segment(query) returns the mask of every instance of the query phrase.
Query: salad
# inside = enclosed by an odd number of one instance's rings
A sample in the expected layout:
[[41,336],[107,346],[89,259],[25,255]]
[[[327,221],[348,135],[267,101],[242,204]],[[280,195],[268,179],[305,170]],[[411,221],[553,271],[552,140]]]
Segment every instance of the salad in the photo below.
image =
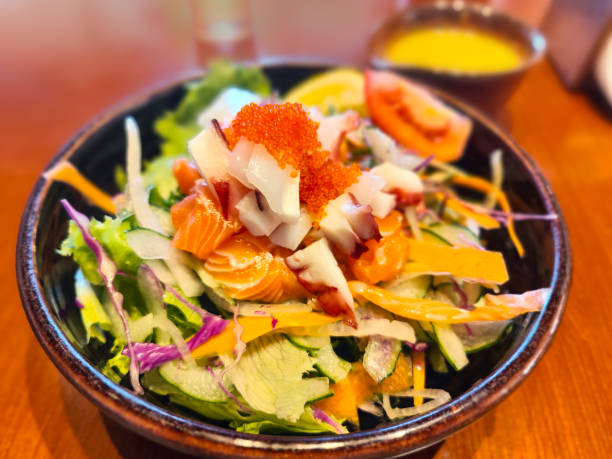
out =
[[[46,176],[70,183],[109,214],[101,220],[87,217],[66,200],[61,202],[71,221],[58,253],[75,260],[74,293],[82,321],[83,341],[100,356],[99,369],[111,380],[177,408],[246,433],[340,434],[357,430],[365,413],[383,423],[424,413],[450,401],[450,393],[427,383],[431,374],[459,372],[469,364],[469,356],[502,341],[513,327],[513,318],[543,308],[549,289],[502,294],[508,274],[502,253],[485,249],[480,234],[482,230],[506,231],[520,256],[525,252],[514,230],[516,220],[557,218],[553,215],[513,214],[503,191],[502,151],[491,154],[492,178],[476,177],[448,163],[462,156],[473,126],[470,119],[446,105],[417,84],[389,72],[339,69],[311,77],[280,98],[260,70],[218,61],[201,81],[189,83],[179,106],[158,119],[154,126],[162,141],[158,157],[143,163],[138,125],[132,117],[126,118],[126,168],[116,169],[116,181],[123,192],[111,198],[86,180],[67,162],[55,166]],[[462,197],[463,190],[471,190],[471,201]]]

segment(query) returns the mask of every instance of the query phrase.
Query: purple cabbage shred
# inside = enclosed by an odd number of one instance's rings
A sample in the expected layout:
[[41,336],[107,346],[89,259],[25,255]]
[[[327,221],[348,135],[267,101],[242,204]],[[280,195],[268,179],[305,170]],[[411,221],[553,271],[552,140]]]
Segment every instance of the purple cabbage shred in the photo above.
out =
[[413,172],[418,172],[423,169],[427,167],[432,161],[434,159],[434,155],[432,154],[426,158],[419,164],[413,168]]
[[331,426],[337,433],[341,434],[347,432],[345,428],[339,423],[332,418],[326,413],[322,410],[318,408],[313,408],[313,418],[319,421],[327,424]]
[[414,351],[417,352],[425,352],[428,348],[429,350],[429,343],[425,342],[420,342],[418,341],[414,343],[409,342],[404,340],[404,344]]
[[79,228],[83,236],[84,241],[96,256],[98,272],[103,281],[114,308],[120,318],[127,343],[128,353],[130,360],[129,374],[132,387],[137,394],[145,393],[140,384],[138,373],[138,368],[136,360],[127,320],[123,306],[123,295],[114,288],[113,281],[118,271],[117,267],[112,260],[104,250],[101,244],[93,237],[89,231],[89,219],[83,214],[74,209],[65,198],[60,201],[69,216]]

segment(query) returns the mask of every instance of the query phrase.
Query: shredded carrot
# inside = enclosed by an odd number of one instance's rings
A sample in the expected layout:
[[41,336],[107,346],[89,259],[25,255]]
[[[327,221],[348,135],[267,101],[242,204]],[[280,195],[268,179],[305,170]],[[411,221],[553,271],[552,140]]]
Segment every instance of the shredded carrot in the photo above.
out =
[[[413,351],[413,384],[414,390],[421,390],[425,389],[426,373],[425,352],[421,352]],[[419,406],[423,404],[423,397],[414,397],[413,404],[414,402],[414,406]]]
[[90,200],[94,204],[111,214],[115,214],[116,209],[111,197],[86,178],[68,161],[62,161],[49,170],[44,173],[45,178],[60,181],[66,183],[74,187]]
[[[510,319],[525,313],[541,310],[542,304],[532,300],[519,303],[513,300],[509,301],[502,296],[498,298],[492,295],[487,299],[485,303],[470,310],[462,309],[450,304],[436,300],[417,298],[411,298],[394,294],[387,290],[358,281],[349,281],[348,285],[353,297],[361,301],[366,300],[396,315],[413,320],[430,321],[452,324],[479,321],[496,321]],[[535,299],[545,297],[544,293]]]
[[488,181],[480,177],[465,175],[454,175],[451,180],[454,184],[474,189],[483,193],[494,193],[497,202],[503,211],[508,214],[506,226],[508,230],[509,236],[515,247],[519,256],[523,257],[525,251],[523,246],[515,232],[514,222],[510,214],[511,210],[506,194]]
[[[500,223],[487,214],[480,213],[475,209],[467,205],[461,201],[453,197],[448,197],[446,201],[446,206],[467,218],[474,220],[481,228],[488,229],[494,229],[499,228]],[[436,193],[436,197],[441,200],[445,199],[443,193]]]

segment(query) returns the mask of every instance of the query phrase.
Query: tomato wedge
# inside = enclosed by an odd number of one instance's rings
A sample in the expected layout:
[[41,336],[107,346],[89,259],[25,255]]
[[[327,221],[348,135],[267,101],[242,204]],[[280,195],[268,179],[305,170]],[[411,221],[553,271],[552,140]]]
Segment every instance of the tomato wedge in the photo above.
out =
[[419,85],[390,72],[367,70],[365,78],[365,87],[366,103],[371,117],[375,124],[401,144],[424,157],[433,154],[437,160],[452,161],[461,157],[472,128],[472,123],[470,119],[452,109],[437,99]]

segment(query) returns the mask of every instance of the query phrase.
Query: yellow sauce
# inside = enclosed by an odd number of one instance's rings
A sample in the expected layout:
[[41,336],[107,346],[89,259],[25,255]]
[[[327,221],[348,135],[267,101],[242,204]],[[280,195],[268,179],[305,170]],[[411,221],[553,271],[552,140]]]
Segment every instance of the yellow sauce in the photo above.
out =
[[524,61],[524,54],[518,44],[499,36],[480,29],[448,25],[444,26],[440,25],[409,30],[392,37],[383,52],[383,56],[388,60],[395,63],[440,70],[486,73],[505,71],[518,67]]
[[111,214],[115,214],[115,206],[110,196],[100,189],[85,177],[70,163],[66,161],[62,161],[51,169],[44,173],[45,178],[49,180],[57,180],[69,184],[78,190],[94,204]]

